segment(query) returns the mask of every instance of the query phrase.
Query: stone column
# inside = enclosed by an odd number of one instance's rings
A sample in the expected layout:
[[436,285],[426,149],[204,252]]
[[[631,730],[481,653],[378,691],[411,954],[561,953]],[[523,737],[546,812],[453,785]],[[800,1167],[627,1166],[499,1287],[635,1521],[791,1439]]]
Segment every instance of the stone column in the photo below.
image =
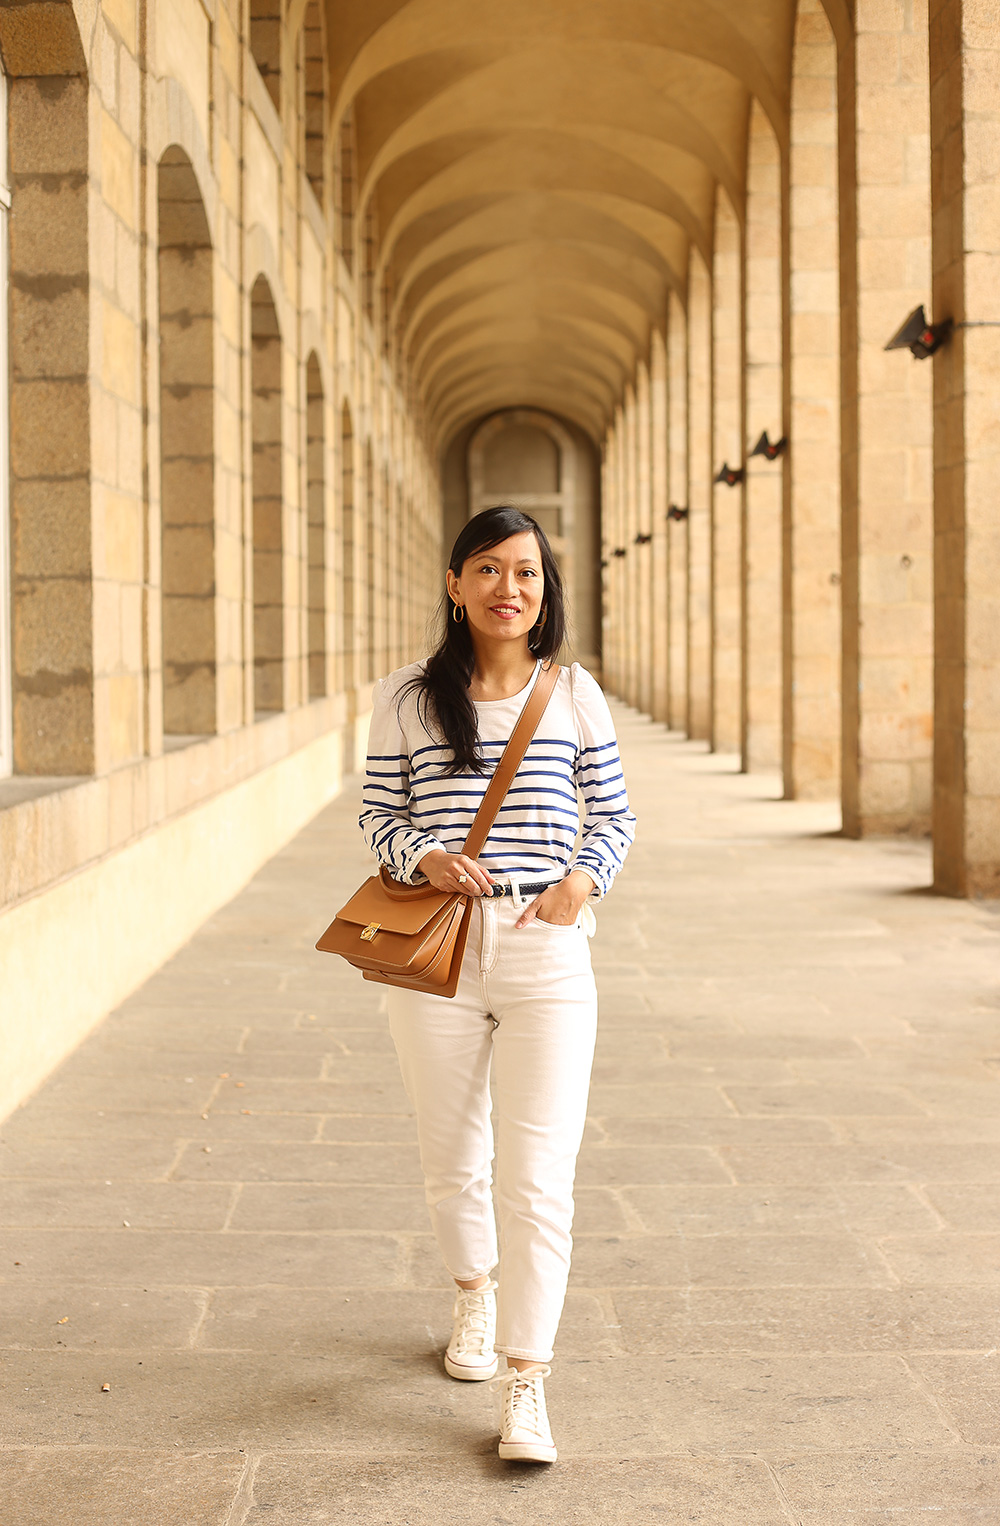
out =
[[[732,752],[740,749],[742,730],[742,554],[743,485],[730,486],[719,482],[712,489],[712,583],[711,606],[712,646],[712,704],[711,737],[713,750]],[[713,477],[723,461],[736,470],[742,468],[744,452],[743,402],[744,370],[742,340],[742,243],[739,225],[726,194],[719,188],[716,201],[713,296]]]
[[709,739],[711,724],[710,549],[710,521],[712,486],[712,307],[711,280],[707,266],[699,251],[691,250],[688,284],[688,431],[689,499],[688,539],[689,555],[688,639],[689,656],[687,733],[693,738]]
[[634,384],[626,386],[624,402],[623,455],[624,475],[620,545],[626,552],[621,559],[623,570],[623,633],[624,695],[627,702],[634,707],[638,706],[638,681],[639,606],[637,581],[638,549],[634,543],[638,525],[638,428],[636,393]]
[[600,466],[600,585],[599,644],[601,659],[601,678],[605,686],[610,688],[613,665],[613,640],[611,624],[611,575],[610,546],[613,487],[613,476],[611,463],[612,445],[612,432],[609,427],[604,436],[601,447]]
[[929,126],[926,4],[888,8],[879,0],[857,0],[854,55],[841,58],[841,176],[843,512],[843,800],[845,833],[927,832],[930,824],[932,708],[931,448],[931,366],[902,351],[885,352],[885,343],[911,310],[927,299],[930,288]]
[[653,538],[649,547],[651,574],[651,686],[650,713],[657,722],[669,724],[670,700],[670,612],[668,507],[668,430],[669,408],[666,346],[663,333],[654,327],[651,338],[650,378],[651,428],[651,509],[650,532]]
[[789,360],[786,368],[790,443],[783,514],[783,767],[786,798],[836,798],[840,787],[840,409],[836,50],[830,27],[819,0],[800,0],[794,37],[789,184]]
[[636,654],[636,706],[643,713],[652,714],[652,546],[642,538],[651,534],[651,500],[652,484],[651,433],[652,427],[649,367],[643,359],[639,361],[636,380],[636,457],[637,461],[635,531],[629,543],[629,558],[634,568],[633,593],[635,606]]
[[604,601],[604,639],[603,662],[605,684],[611,692],[619,696],[623,695],[624,679],[622,661],[621,628],[621,589],[622,565],[614,550],[620,545],[621,485],[621,412],[619,407],[606,437],[602,510],[603,535],[602,546]]
[[[744,710],[743,769],[775,769],[781,766],[781,536],[783,456],[774,461],[759,456],[747,458]],[[787,434],[783,415],[781,261],[781,158],[775,135],[760,105],[754,101],[750,119],[746,240],[746,328],[747,438],[752,446],[765,430],[772,444]]]
[[[687,316],[679,294],[672,289],[668,298],[667,321],[668,474],[667,485],[667,504],[683,511],[688,508]],[[669,650],[669,707],[666,719],[671,729],[686,730],[688,723],[688,521],[672,517],[667,523]]]
[[1000,32],[994,7],[969,0],[932,0],[930,12],[933,316],[962,325],[934,359],[935,720],[933,821],[935,887],[952,895],[1000,896],[1000,515],[997,508],[1000,452],[996,402],[1000,388],[1000,201]]
[[339,451],[339,492],[340,639],[339,688],[352,693],[358,685],[359,651],[356,640],[356,625],[358,605],[357,561],[355,436],[350,408],[346,398],[341,403]]
[[[72,22],[64,40],[53,26],[53,57],[43,58],[41,25],[31,7],[0,8],[0,44],[8,77],[9,176],[13,201],[9,241],[9,370],[13,760],[17,774],[83,775],[107,765],[95,733],[96,687],[94,585],[99,574],[142,583],[142,544],[134,496],[95,488],[93,410],[98,388],[91,389],[93,320],[101,320],[103,293],[90,284],[90,163],[88,143],[89,92],[82,51]],[[114,402],[108,402],[99,460],[106,477],[114,478]],[[108,347],[121,340],[114,358],[128,380],[128,325],[113,311]],[[114,222],[106,246],[100,245],[114,275]],[[129,195],[126,211],[134,238],[135,208]],[[19,64],[37,72],[24,78],[15,74]],[[97,191],[92,205],[104,210]],[[123,222],[123,249],[130,242]]]
[[625,541],[626,446],[624,410],[621,404],[616,411],[614,430],[614,513],[611,564],[613,599],[613,622],[615,645],[615,667],[614,692],[624,699],[627,685],[626,576],[625,558],[618,554]]

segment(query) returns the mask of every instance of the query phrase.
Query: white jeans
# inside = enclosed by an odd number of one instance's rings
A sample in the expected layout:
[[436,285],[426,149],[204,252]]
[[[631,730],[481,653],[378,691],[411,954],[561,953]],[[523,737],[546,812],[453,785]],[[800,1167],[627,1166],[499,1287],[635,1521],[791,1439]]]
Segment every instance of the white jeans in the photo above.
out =
[[498,1259],[497,1228],[491,1192],[491,1166],[494,1154],[490,1098],[491,1065],[498,1123],[496,1194],[501,1244],[497,1350],[509,1356],[545,1361],[551,1358],[569,1273],[576,1160],[583,1132],[596,1032],[597,1004],[587,936],[581,923],[562,928],[535,920],[519,932],[513,927],[521,909],[516,899],[483,899],[473,907],[470,935],[456,997],[449,999],[390,987],[388,999],[391,1030],[408,1095],[416,1110],[421,1158],[432,1225],[449,1273],[466,1282],[492,1270]]

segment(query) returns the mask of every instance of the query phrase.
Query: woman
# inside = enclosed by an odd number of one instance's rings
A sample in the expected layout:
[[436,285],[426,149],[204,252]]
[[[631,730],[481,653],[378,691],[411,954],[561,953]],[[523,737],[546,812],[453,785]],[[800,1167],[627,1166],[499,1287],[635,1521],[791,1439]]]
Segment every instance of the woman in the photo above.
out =
[[[598,684],[579,664],[563,669],[478,862],[460,851],[486,785],[543,663],[559,653],[565,630],[562,583],[549,543],[534,519],[511,507],[497,507],[473,517],[455,542],[446,579],[449,615],[441,644],[429,659],[396,672],[376,687],[361,825],[370,848],[397,879],[470,895],[476,903],[457,992],[454,999],[389,987],[390,1026],[408,1095],[414,1105],[430,1216],[444,1260],[458,1287],[445,1366],[452,1378],[493,1379],[503,1354],[500,1457],[520,1460],[555,1461],[543,1390],[569,1275],[575,1163],[583,1133],[598,1011],[587,937],[595,922],[587,903],[605,894],[627,854],[634,833],[611,716]],[[500,1289],[490,1276],[499,1258],[492,1195],[491,1068],[498,1118],[497,1198],[502,1253]],[[579,841],[578,791],[586,808]]]

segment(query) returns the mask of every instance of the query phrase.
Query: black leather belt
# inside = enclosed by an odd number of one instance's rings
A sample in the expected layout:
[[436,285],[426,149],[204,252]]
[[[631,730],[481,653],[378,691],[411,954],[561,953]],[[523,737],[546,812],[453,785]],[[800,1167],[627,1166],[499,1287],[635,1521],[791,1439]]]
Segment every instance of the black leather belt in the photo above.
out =
[[[557,883],[557,882],[520,882],[519,889],[522,899],[532,899]],[[505,896],[509,897],[513,896],[513,887],[509,884],[493,884],[487,898],[500,898]]]

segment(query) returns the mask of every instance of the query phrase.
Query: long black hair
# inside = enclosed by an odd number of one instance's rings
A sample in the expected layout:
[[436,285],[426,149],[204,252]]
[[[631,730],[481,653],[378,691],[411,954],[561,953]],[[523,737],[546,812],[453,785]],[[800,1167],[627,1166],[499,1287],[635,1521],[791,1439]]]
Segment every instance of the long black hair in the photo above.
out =
[[[485,767],[479,744],[478,720],[469,690],[474,668],[474,650],[467,619],[457,623],[452,617],[452,600],[446,595],[442,601],[443,635],[420,676],[403,690],[418,690],[418,709],[430,709],[454,758],[444,771],[449,775],[467,770],[481,774]],[[542,661],[552,658],[560,651],[565,635],[565,613],[563,587],[558,565],[545,533],[532,517],[507,504],[483,510],[466,524],[454,542],[448,567],[459,577],[468,559],[518,534],[531,533],[537,540],[544,578],[544,590],[539,618],[529,635],[529,650]]]

